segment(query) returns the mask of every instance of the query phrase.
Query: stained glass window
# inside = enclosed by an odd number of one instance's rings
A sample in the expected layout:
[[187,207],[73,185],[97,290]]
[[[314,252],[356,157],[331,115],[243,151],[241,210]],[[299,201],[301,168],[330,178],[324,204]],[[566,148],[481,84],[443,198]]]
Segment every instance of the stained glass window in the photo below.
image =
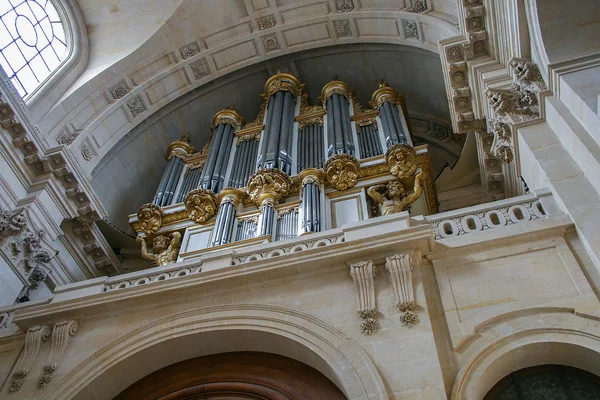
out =
[[600,378],[585,371],[569,367],[554,365],[541,366],[523,369],[508,376],[495,385],[483,400],[595,400],[600,399]]
[[67,52],[67,46],[63,24],[54,6],[50,0],[0,0],[0,64],[21,96],[25,97],[33,91],[58,67],[65,57]]

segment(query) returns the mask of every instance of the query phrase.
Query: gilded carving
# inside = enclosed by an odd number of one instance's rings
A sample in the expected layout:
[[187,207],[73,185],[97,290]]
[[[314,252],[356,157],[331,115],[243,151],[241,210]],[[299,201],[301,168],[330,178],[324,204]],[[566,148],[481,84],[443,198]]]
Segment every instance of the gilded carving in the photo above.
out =
[[287,196],[291,190],[293,182],[291,178],[281,170],[275,169],[261,169],[251,176],[248,183],[248,191],[250,199],[254,202],[255,205],[260,206],[264,200],[270,199],[277,201],[281,198]]
[[187,132],[180,138],[169,145],[165,157],[169,159],[174,156],[182,158],[187,157],[195,153],[196,151],[190,143],[191,139],[191,136],[189,132]]
[[214,193],[206,189],[196,189],[188,192],[184,200],[185,207],[189,212],[189,219],[198,223],[203,223],[205,222],[214,216],[217,210]]
[[279,91],[287,91],[291,92],[294,97],[299,96],[302,91],[304,86],[299,79],[294,76],[290,74],[278,72],[278,73],[269,78],[265,84],[263,97],[266,98]]
[[139,225],[136,229],[136,231],[145,233],[147,235],[151,234],[158,231],[162,225],[162,221],[163,213],[162,209],[158,205],[151,203],[143,204],[138,211],[137,216],[139,221]]
[[428,210],[430,215],[438,213],[439,205],[438,206],[437,191],[435,185],[435,178],[434,176],[429,153],[425,152],[417,155],[423,176],[423,180],[425,191],[425,198],[427,205]]
[[400,105],[402,104],[402,97],[394,88],[390,88],[386,81],[382,80],[379,83],[378,88],[373,94],[369,104],[372,108],[378,109],[384,103],[389,102]]
[[172,232],[169,236],[159,235],[153,239],[153,253],[148,252],[146,243],[144,238],[138,236],[136,240],[140,243],[142,256],[144,258],[153,261],[153,266],[163,266],[175,262],[177,257],[181,236],[180,232]]
[[231,104],[229,107],[216,113],[214,117],[212,122],[213,128],[220,124],[230,124],[235,130],[239,126],[243,124],[243,118],[233,107]]
[[321,92],[321,96],[319,97],[319,101],[324,104],[330,97],[336,94],[339,95],[344,96],[349,99],[352,98],[352,91],[348,85],[345,82],[341,81],[335,76],[332,81],[326,84],[323,88]]
[[422,184],[423,173],[419,173],[415,178],[413,193],[409,195],[404,186],[399,180],[390,181],[386,184],[381,184],[369,187],[367,191],[369,195],[380,207],[382,215],[388,215],[404,211],[408,206],[416,201],[422,195],[421,182]]
[[419,166],[419,162],[415,150],[412,146],[404,144],[396,144],[389,148],[385,156],[391,174],[399,178],[409,178],[415,174]]
[[358,161],[352,156],[344,154],[337,154],[329,158],[326,163],[324,168],[326,175],[327,183],[339,190],[346,190],[355,186],[358,180],[358,176],[360,165]]

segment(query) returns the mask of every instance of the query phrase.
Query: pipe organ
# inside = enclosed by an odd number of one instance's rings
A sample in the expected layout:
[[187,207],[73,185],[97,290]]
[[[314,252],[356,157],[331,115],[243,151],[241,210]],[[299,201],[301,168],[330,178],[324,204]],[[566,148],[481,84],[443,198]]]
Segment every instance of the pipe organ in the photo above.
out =
[[130,216],[130,222],[141,240],[157,242],[164,244],[178,235],[184,235],[177,260],[190,259],[221,248],[253,245],[267,241],[292,240],[299,236],[340,227],[347,223],[409,209],[414,214],[431,214],[437,212],[437,199],[427,146],[414,147],[404,97],[382,80],[372,96],[369,109],[363,109],[351,88],[337,77],[323,87],[317,105],[309,105],[308,95],[299,79],[290,74],[279,73],[266,80],[260,114],[252,122],[244,124],[243,118],[231,107],[216,113],[213,119],[211,140],[199,151],[192,148],[189,134],[170,144],[166,154],[167,164],[152,203],[144,204],[137,213]]

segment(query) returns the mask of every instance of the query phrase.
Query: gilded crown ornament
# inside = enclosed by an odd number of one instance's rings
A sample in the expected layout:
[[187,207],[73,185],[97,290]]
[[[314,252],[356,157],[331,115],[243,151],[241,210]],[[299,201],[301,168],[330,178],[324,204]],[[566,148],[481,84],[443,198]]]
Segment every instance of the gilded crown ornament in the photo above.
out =
[[352,96],[352,90],[345,82],[341,81],[334,75],[334,79],[323,87],[319,101],[324,104],[332,96],[336,94],[344,96],[350,99]]
[[289,176],[279,169],[261,169],[251,176],[248,183],[248,192],[251,199],[255,205],[259,206],[267,199],[272,199],[273,201],[277,201],[281,198],[286,196],[290,193],[293,182]]
[[186,208],[189,212],[189,219],[198,223],[204,223],[215,215],[217,208],[215,200],[215,194],[209,190],[205,189],[196,189],[189,192],[186,196],[184,202]]
[[386,102],[390,102],[396,104],[403,104],[404,100],[403,95],[398,93],[398,91],[388,85],[386,81],[382,80],[379,83],[378,88],[373,94],[369,104],[372,107],[378,109],[382,104]]
[[266,98],[279,91],[290,91],[295,98],[303,91],[304,86],[297,77],[287,73],[278,72],[278,73],[269,78],[265,84],[263,97]]
[[229,106],[228,108],[219,111],[214,115],[212,123],[213,128],[220,124],[227,124],[231,125],[234,129],[242,125],[244,121],[242,116],[232,107],[234,106]]
[[324,167],[326,175],[327,183],[339,190],[346,190],[355,186],[358,180],[358,177],[360,165],[358,161],[352,156],[345,154],[337,154],[328,159]]
[[158,205],[151,203],[143,204],[138,211],[137,216],[139,221],[139,225],[138,232],[143,232],[144,234],[149,235],[158,231],[162,225],[162,221],[163,213],[162,209]]
[[191,138],[190,132],[186,132],[182,137],[177,140],[173,142],[168,146],[167,152],[164,157],[170,160],[173,156],[183,158],[189,156],[196,152],[195,148],[190,144]]
[[414,176],[419,166],[419,161],[414,148],[412,146],[405,144],[396,144],[389,148],[385,156],[388,167],[391,174],[399,178],[408,178]]

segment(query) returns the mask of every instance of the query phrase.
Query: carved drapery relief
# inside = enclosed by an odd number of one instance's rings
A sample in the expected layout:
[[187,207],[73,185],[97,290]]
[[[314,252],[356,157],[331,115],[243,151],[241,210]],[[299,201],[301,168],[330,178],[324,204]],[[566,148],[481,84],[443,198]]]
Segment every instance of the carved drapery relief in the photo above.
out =
[[375,285],[374,281],[376,274],[376,268],[371,260],[354,263],[350,265],[350,274],[355,284],[357,304],[357,310],[358,314],[363,320],[360,327],[363,334],[369,335],[379,329],[379,324],[377,320],[378,310],[376,305],[375,290]]
[[250,198],[255,205],[259,207],[263,204],[265,200],[269,199],[275,202],[289,194],[291,190],[293,182],[289,176],[279,169],[261,169],[251,176],[248,183],[248,191]]
[[71,320],[67,321],[62,321],[55,324],[52,333],[52,344],[50,353],[44,366],[44,375],[38,380],[38,387],[41,389],[45,388],[51,382],[52,374],[57,368],[70,342],[71,337],[77,332],[78,326],[77,321]]
[[413,311],[416,305],[416,299],[413,278],[413,265],[411,256],[408,254],[396,254],[386,258],[386,268],[389,274],[389,278],[392,284],[397,301],[396,306],[401,313],[401,321],[404,326],[411,327],[417,323],[418,317]]
[[324,167],[328,184],[334,187],[338,190],[346,190],[355,186],[358,180],[359,171],[360,165],[356,158],[352,156],[344,154],[337,154],[328,159]]
[[139,224],[138,232],[142,232],[147,235],[151,234],[158,231],[162,225],[162,221],[163,213],[162,209],[158,205],[151,203],[143,204],[138,211],[137,216],[140,223]]
[[414,176],[419,166],[419,162],[414,149],[412,146],[404,144],[396,144],[389,148],[385,156],[389,169],[391,174],[399,178],[408,178]]
[[30,371],[38,356],[41,348],[42,342],[45,342],[49,337],[51,332],[49,326],[33,326],[28,329],[25,340],[24,349],[14,369],[13,378],[9,390],[12,393],[21,389],[25,378]]
[[189,192],[184,199],[185,208],[189,211],[189,219],[198,223],[202,223],[207,221],[214,216],[217,210],[214,193],[206,189],[196,189]]
[[173,232],[168,236],[162,235],[156,236],[153,240],[153,253],[149,253],[147,249],[146,243],[144,238],[140,237],[136,239],[141,245],[141,253],[143,258],[153,261],[153,266],[163,266],[175,262],[177,258],[181,236],[180,232]]

